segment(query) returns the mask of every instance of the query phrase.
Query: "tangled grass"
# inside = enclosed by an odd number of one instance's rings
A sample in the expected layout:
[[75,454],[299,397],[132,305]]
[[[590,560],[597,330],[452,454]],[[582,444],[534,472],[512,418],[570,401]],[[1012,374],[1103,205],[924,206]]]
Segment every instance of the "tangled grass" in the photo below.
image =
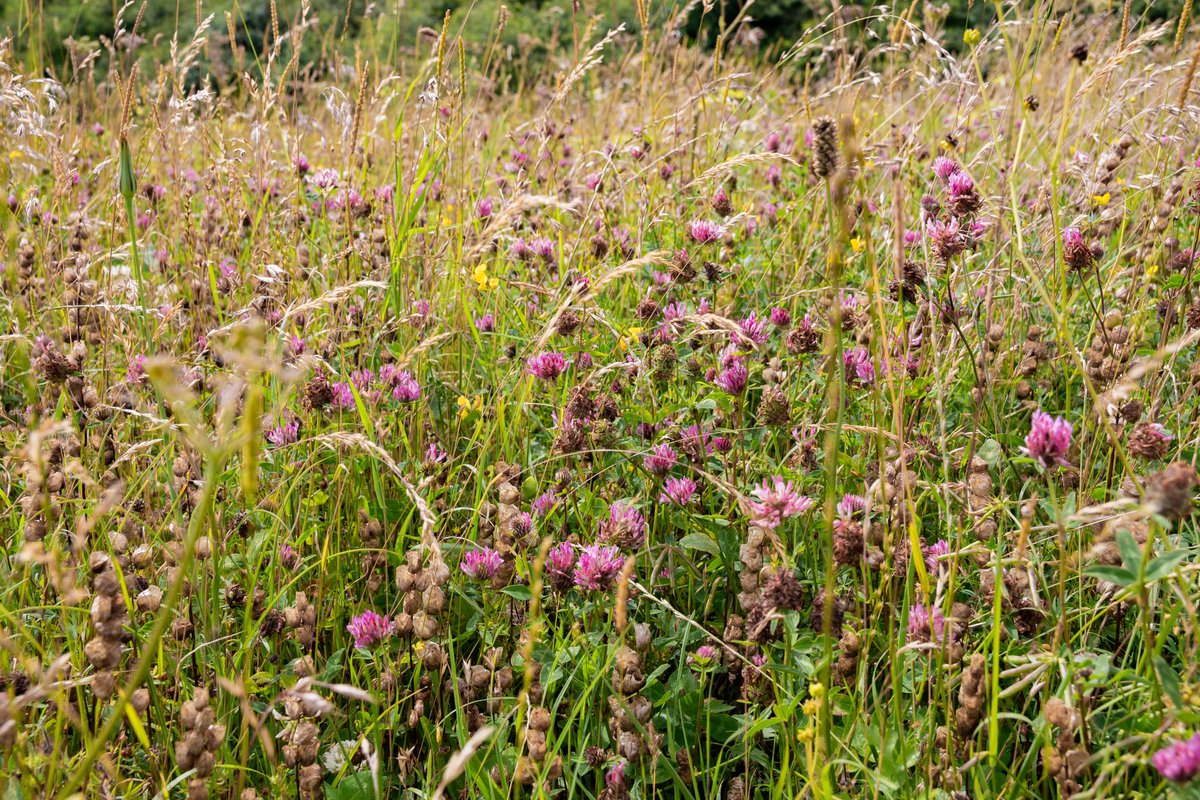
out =
[[744,17],[722,29],[711,52],[680,44],[678,8],[637,39],[578,15],[557,74],[526,73],[494,45],[457,40],[450,22],[406,58],[366,55],[318,80],[294,59],[310,19],[275,34],[230,86],[196,89],[187,78],[204,48],[227,46],[207,23],[165,63],[138,63],[136,46],[112,48],[105,76],[86,52],[60,81],[0,68],[0,121],[5,133],[3,400],[0,775],[5,797],[726,797],[1146,797],[1188,792],[1200,766],[1196,527],[1200,186],[1196,47],[1186,17],[1170,28],[1125,16],[1081,16],[1041,3],[1010,9],[955,57],[940,44],[936,17],[878,12],[851,23],[836,15],[777,58],[764,58]]

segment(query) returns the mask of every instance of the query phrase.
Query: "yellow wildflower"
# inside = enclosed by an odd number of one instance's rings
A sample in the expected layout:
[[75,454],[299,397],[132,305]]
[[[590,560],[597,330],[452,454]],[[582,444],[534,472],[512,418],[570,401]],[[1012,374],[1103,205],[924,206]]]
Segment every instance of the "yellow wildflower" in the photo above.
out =
[[1092,198],[1093,202],[1098,206],[1104,206],[1108,205],[1111,199],[1111,193],[1106,192],[1102,194],[1093,195]]

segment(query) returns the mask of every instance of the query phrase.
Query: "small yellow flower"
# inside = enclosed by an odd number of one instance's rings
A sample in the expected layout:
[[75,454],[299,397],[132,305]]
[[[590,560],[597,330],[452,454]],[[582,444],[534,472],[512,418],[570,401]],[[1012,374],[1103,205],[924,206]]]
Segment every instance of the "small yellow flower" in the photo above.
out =
[[970,47],[978,45],[981,40],[981,33],[976,29],[972,28],[964,31],[963,36],[963,42]]
[[456,402],[458,406],[459,418],[466,418],[472,411],[481,412],[483,406],[482,401],[482,397],[478,395],[474,396],[473,400],[464,395],[457,398]]
[[805,727],[797,732],[797,740],[801,743],[808,743],[813,741],[815,733],[812,727]]
[[1125,183],[1125,179],[1123,178],[1117,177],[1116,181],[1118,185],[1123,186]]
[[471,280],[475,282],[479,290],[484,292],[495,289],[499,285],[499,281],[497,277],[488,275],[487,267],[484,263],[476,266],[471,276]]
[[1145,273],[1148,278],[1154,278],[1157,274],[1159,270],[1159,265],[1156,263],[1149,263],[1145,269]]
[[851,247],[855,253],[861,253],[864,248],[864,243],[862,239],[858,237],[854,237],[850,242]]
[[1104,206],[1108,205],[1111,199],[1111,193],[1106,192],[1102,194],[1093,195],[1092,198],[1093,202],[1098,206]]
[[801,709],[806,716],[814,716],[819,712],[821,705],[820,700],[816,698],[809,698],[802,704]]
[[16,161],[22,159],[25,155],[19,150],[14,149],[9,152],[8,156],[10,161]]
[[643,329],[635,326],[636,327],[630,327],[618,343],[618,349],[622,351],[627,350],[631,341],[636,341]]

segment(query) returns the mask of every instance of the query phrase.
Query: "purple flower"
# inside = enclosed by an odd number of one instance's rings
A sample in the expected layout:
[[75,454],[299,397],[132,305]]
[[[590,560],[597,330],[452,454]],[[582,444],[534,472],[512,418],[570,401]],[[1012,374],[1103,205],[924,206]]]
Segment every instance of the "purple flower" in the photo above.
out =
[[481,547],[465,553],[460,564],[460,569],[471,578],[478,580],[489,580],[493,578],[503,564],[503,559],[497,551],[487,547]]
[[643,460],[643,466],[653,474],[661,476],[667,475],[677,462],[677,455],[670,445],[664,443],[656,446]]
[[801,514],[810,509],[815,504],[811,498],[799,494],[791,481],[786,481],[780,476],[774,476],[770,481],[764,479],[761,485],[752,492],[753,497],[758,498],[758,502],[750,501],[752,515],[751,523],[757,527],[773,529],[781,525],[784,520]]
[[745,390],[748,379],[748,370],[741,361],[737,360],[718,375],[715,382],[719,388],[731,395],[739,395]]
[[948,220],[936,220],[928,222],[926,226],[926,234],[937,253],[943,260],[948,260],[966,249],[967,241],[961,230],[959,222],[955,217]]
[[642,546],[645,536],[645,520],[642,514],[632,505],[617,501],[610,506],[609,519],[601,522],[598,540],[607,544],[612,544],[629,549],[636,549]]
[[288,570],[293,570],[300,564],[300,554],[290,544],[284,543],[279,547],[279,559],[281,564]]
[[546,237],[536,237],[530,240],[529,246],[533,254],[540,258],[547,263],[551,263],[555,260],[556,254],[556,248],[553,240]]
[[448,458],[448,454],[444,451],[440,449],[436,443],[430,443],[425,452],[424,461],[426,465],[431,465],[443,463]]
[[569,576],[573,569],[575,562],[575,550],[570,542],[561,542],[550,549],[546,558],[545,567],[550,574],[561,579]]
[[844,363],[848,372],[852,373],[852,378],[862,385],[871,385],[875,379],[875,368],[869,353],[865,348],[856,348],[843,354]]
[[575,585],[585,590],[600,591],[610,589],[624,562],[619,547],[594,544],[583,547],[574,569],[573,577]]
[[556,352],[546,352],[534,356],[528,359],[527,364],[528,373],[544,380],[554,380],[566,370],[568,363],[562,353]]
[[145,355],[138,354],[129,363],[127,370],[126,379],[127,383],[140,385],[145,384],[147,379],[145,365],[147,360]]
[[738,324],[740,330],[743,335],[758,345],[765,344],[769,338],[769,333],[766,328],[766,320],[758,319],[753,311],[749,316],[741,320]]
[[935,607],[931,610],[927,609],[921,604],[913,604],[909,610],[907,633],[909,642],[926,642],[931,641],[942,642],[945,631],[945,617],[940,608]]
[[972,178],[966,173],[961,171],[956,171],[950,175],[947,182],[948,192],[951,198],[955,198],[972,195],[975,191],[975,185]]
[[785,309],[777,307],[771,309],[770,316],[771,323],[781,328],[787,327],[791,322],[791,314]]
[[719,241],[725,237],[725,229],[717,223],[706,220],[693,220],[688,224],[687,229],[689,237],[694,241],[700,244],[704,244]]
[[837,505],[836,509],[840,517],[845,518],[851,518],[858,512],[865,510],[866,506],[866,499],[861,496],[847,493]]
[[351,373],[351,382],[360,393],[365,392],[372,380],[373,376],[371,370],[367,369],[357,370]]
[[474,323],[478,331],[482,333],[492,332],[495,328],[495,319],[494,315],[490,313],[486,313],[481,317],[477,318]]
[[602,177],[600,173],[596,173],[594,172],[587,175],[584,182],[587,189],[594,192],[600,190],[602,187]]
[[558,503],[558,499],[554,491],[550,490],[540,496],[533,501],[532,506],[534,512],[537,516],[546,517],[554,510]]
[[478,201],[476,208],[476,214],[481,219],[488,219],[494,212],[494,201],[489,197],[484,197]]
[[689,478],[668,478],[665,483],[659,499],[659,503],[674,503],[680,506],[687,506],[695,495],[697,488],[695,481]]
[[1155,753],[1152,758],[1153,764],[1163,777],[1172,782],[1181,783],[1189,781],[1200,772],[1200,732],[1186,740],[1173,742]]
[[336,382],[332,384],[333,396],[332,405],[337,408],[346,409],[354,407],[355,403],[354,393],[349,383],[345,382]]
[[367,611],[352,619],[347,626],[347,630],[353,638],[357,648],[367,649],[383,641],[390,635],[391,625],[388,618],[373,611]]
[[953,160],[944,156],[940,156],[935,159],[933,167],[935,175],[944,183],[948,181],[953,175],[960,172],[960,166]]
[[281,447],[298,441],[299,421],[294,416],[288,414],[285,421],[277,425],[266,434],[268,441],[278,447]]
[[321,169],[313,173],[310,179],[313,185],[319,189],[326,190],[336,187],[339,181],[339,175],[336,169]]
[[1021,452],[1039,461],[1044,467],[1049,468],[1055,465],[1069,466],[1065,458],[1070,446],[1073,429],[1070,423],[1061,417],[1054,417],[1040,410],[1033,413],[1031,429],[1025,440],[1025,447],[1021,448]]
[[605,776],[605,782],[607,787],[612,790],[613,796],[624,796],[626,761],[620,761],[608,770]]
[[950,554],[951,550],[949,543],[942,538],[932,545],[929,545],[922,548],[923,556],[927,572],[936,574],[942,565],[941,558]]
[[532,516],[527,512],[521,512],[513,517],[511,521],[511,528],[514,535],[518,538],[524,538],[529,536],[534,530],[534,524]]
[[406,371],[400,370],[393,376],[392,383],[393,383],[392,394],[393,398],[402,403],[409,403],[414,402],[421,397],[421,387],[411,375]]

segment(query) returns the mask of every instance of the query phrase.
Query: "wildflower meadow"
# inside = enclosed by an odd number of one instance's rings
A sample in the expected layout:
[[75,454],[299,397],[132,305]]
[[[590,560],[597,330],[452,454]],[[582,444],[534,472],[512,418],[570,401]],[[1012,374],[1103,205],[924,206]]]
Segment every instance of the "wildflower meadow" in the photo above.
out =
[[[0,794],[2,798],[739,800],[1200,797],[1200,544],[1194,511],[1200,419],[1200,29],[1189,3],[997,2],[945,6],[923,1],[830,8],[785,40],[757,24],[754,3],[447,4],[430,24],[403,35],[402,8],[257,4],[170,6],[149,0],[113,7],[111,34],[70,37],[34,3],[9,4],[0,25],[0,254]],[[505,33],[537,13],[546,37]]]

